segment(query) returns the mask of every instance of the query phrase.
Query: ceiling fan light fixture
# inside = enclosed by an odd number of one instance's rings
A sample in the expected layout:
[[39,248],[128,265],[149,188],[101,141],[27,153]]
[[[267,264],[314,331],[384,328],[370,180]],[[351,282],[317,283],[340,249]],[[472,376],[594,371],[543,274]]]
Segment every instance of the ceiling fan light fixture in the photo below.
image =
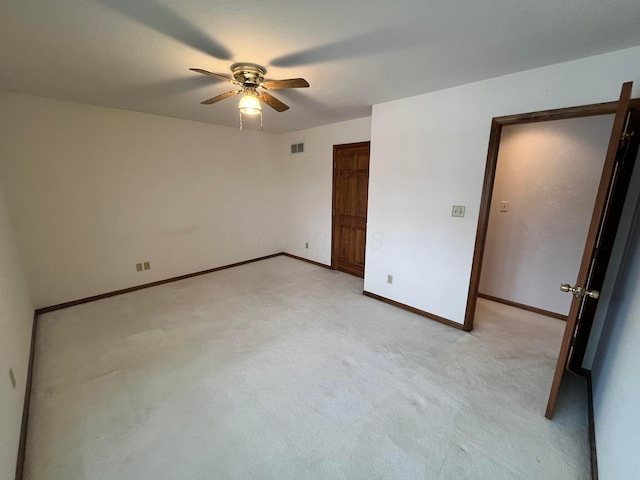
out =
[[246,92],[242,97],[239,103],[239,109],[242,114],[252,115],[256,115],[261,113],[261,106],[260,102],[258,98],[254,93],[250,92]]
[[237,63],[230,66],[234,78],[197,68],[190,68],[192,71],[237,85],[240,89],[232,90],[203,101],[202,104],[210,105],[230,97],[242,94],[238,107],[239,111],[240,129],[243,130],[243,114],[254,116],[260,116],[260,126],[262,131],[262,102],[278,112],[283,112],[289,109],[288,106],[267,92],[258,89],[272,90],[309,87],[309,83],[303,78],[264,81],[264,77],[267,71],[264,67],[251,63]]

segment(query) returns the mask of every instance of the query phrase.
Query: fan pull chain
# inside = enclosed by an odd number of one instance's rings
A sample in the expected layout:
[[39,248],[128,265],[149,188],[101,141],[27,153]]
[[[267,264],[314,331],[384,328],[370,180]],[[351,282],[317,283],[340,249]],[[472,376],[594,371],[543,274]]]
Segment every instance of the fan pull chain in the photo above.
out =
[[[242,132],[243,128],[243,119],[242,112],[239,112],[239,123],[240,129]],[[265,131],[263,129],[263,115],[261,110],[260,115],[260,125],[261,131]]]

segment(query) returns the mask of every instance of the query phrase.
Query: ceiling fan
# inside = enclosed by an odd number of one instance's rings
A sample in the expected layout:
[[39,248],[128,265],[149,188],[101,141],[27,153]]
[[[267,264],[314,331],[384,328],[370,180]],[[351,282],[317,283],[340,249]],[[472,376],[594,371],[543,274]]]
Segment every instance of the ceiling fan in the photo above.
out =
[[223,75],[196,68],[190,68],[192,71],[223,80],[241,87],[241,89],[226,92],[201,102],[202,104],[209,105],[239,94],[243,94],[239,106],[240,113],[253,115],[262,113],[260,100],[280,113],[290,108],[285,104],[267,92],[259,91],[258,88],[269,90],[274,90],[292,88],[304,88],[309,87],[309,83],[303,78],[297,78],[281,80],[264,80],[267,69],[251,62],[234,63],[231,67],[233,78]]

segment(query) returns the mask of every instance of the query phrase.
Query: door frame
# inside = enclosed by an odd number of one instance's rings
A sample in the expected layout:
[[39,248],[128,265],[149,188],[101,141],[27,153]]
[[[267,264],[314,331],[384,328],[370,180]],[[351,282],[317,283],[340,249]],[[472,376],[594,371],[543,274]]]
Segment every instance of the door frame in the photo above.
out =
[[[332,219],[331,226],[331,269],[337,270],[337,263],[338,247],[336,231],[336,196],[337,174],[337,153],[338,149],[346,147],[352,147],[356,148],[361,147],[368,147],[370,152],[371,141],[359,142],[333,145],[332,178],[332,211],[331,215]],[[367,201],[367,210],[368,208],[368,199]]]
[[[474,250],[463,330],[468,332],[473,330],[483,260],[489,221],[490,209],[495,179],[502,129],[506,126],[577,118],[611,114],[615,114],[617,109],[618,101],[609,102],[518,114],[492,118],[487,158]],[[630,107],[640,107],[640,99],[631,99]]]

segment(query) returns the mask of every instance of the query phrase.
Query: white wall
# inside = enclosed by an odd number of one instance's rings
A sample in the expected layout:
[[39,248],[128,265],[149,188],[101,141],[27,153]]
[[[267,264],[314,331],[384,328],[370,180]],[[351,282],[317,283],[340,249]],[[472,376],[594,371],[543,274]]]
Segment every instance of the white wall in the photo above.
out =
[[[29,355],[31,333],[34,311],[30,298],[14,233],[6,206],[2,186],[0,184],[0,479],[9,479],[14,478],[21,425]],[[15,390],[10,380],[9,368],[13,370],[16,383]]]
[[[372,148],[368,230],[378,232],[383,241],[368,249],[364,288],[368,291],[461,323],[465,312],[491,121],[496,116],[617,100],[623,81],[635,80],[634,97],[640,96],[640,47],[523,72],[374,106],[372,120]],[[466,218],[451,218],[451,208],[453,204],[466,206]],[[387,273],[395,275],[393,286],[386,283]]]
[[[481,293],[564,315],[568,314],[573,297],[558,290],[561,283],[575,283],[579,269],[613,122],[613,115],[600,116],[509,126],[505,127],[502,131],[480,287]],[[500,212],[501,201],[509,202],[507,212]]]
[[623,258],[623,267],[615,285],[602,336],[592,370],[595,426],[599,476],[603,480],[628,480],[637,479],[640,468],[640,457],[637,452],[640,441],[640,416],[638,410],[640,395],[640,376],[638,368],[640,361],[640,283],[640,205],[637,205],[632,229]]
[[[279,231],[283,217],[282,162],[276,154],[276,136],[269,134],[82,104],[5,93],[0,95],[0,172],[5,180],[7,200],[13,215],[17,236],[23,247],[27,275],[36,307],[42,307],[279,252],[266,232]],[[150,260],[151,270],[137,274],[135,263]]]
[[[327,265],[331,265],[331,247],[333,160],[333,145],[369,141],[371,133],[371,118],[363,118],[295,132],[281,136],[279,143],[280,156],[284,157],[284,188],[287,205],[285,210],[287,221],[286,232],[277,240],[283,251]],[[304,153],[290,155],[290,144],[304,142]],[[309,249],[305,248],[305,242],[309,242]]]

